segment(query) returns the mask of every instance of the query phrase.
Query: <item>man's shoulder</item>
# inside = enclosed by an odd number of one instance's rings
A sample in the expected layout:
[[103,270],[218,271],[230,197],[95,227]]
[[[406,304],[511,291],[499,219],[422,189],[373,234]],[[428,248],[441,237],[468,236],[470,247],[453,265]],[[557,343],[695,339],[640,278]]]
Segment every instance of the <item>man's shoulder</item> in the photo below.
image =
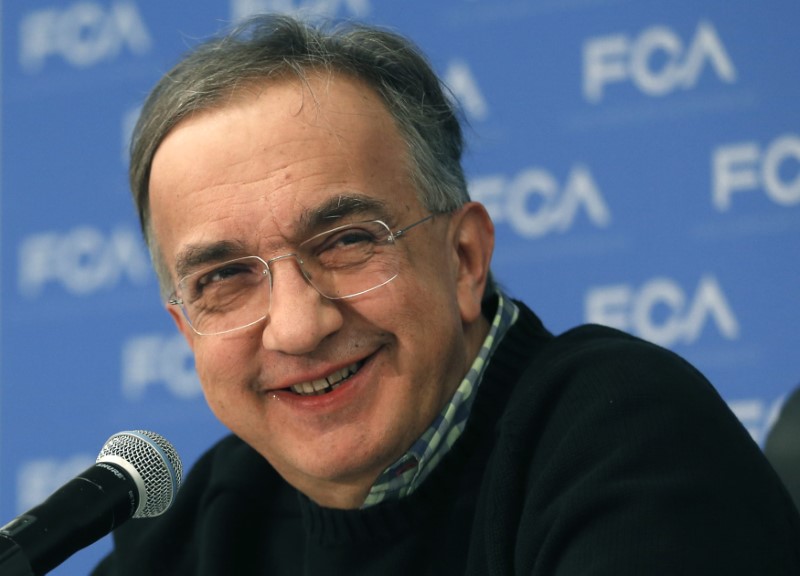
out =
[[672,352],[658,345],[618,329],[612,327],[596,324],[582,324],[557,335],[554,340],[555,347],[560,348],[562,352],[574,354],[606,355],[612,353],[626,352],[632,354],[641,354],[649,357],[654,356],[662,356],[685,362]]
[[[724,461],[719,468],[730,471],[736,462],[751,462],[761,457],[757,446],[711,383],[694,367],[680,356],[662,347],[616,329],[595,325],[582,325],[556,336],[539,352],[519,378],[500,423],[500,436],[513,447],[508,453],[524,452],[531,463],[560,462],[559,467],[582,469],[596,465],[602,467],[615,462],[622,466],[648,462],[655,469],[662,470],[666,462],[677,467],[692,461],[700,468]],[[655,454],[659,455],[656,463],[649,459]],[[721,450],[728,455],[724,458],[718,457]]]
[[550,350],[559,350],[566,352],[570,349],[574,352],[583,350],[587,351],[607,346],[616,347],[620,346],[643,347],[661,352],[667,352],[664,348],[617,328],[599,324],[588,323],[575,326],[555,335],[548,330],[543,322],[535,312],[524,302],[516,299],[511,299],[519,312],[517,325],[523,332],[522,338],[535,339],[549,343]]
[[[754,441],[707,380],[687,362],[669,350],[626,333],[602,326],[584,325],[554,337],[534,351],[517,383],[494,436],[495,447],[485,468],[483,516],[475,524],[485,528],[486,540],[509,557],[524,557],[524,549],[537,551],[525,560],[538,561],[552,553],[575,572],[635,570],[629,562],[631,547],[649,551],[638,560],[646,574],[679,558],[692,573],[763,573],[786,573],[784,566],[796,566],[797,560],[787,552],[798,525],[789,500]],[[708,550],[724,550],[722,559]]]
[[595,324],[584,324],[568,330],[554,337],[527,373],[538,373],[540,378],[551,376],[563,382],[565,378],[573,382],[602,383],[653,388],[665,383],[672,392],[677,391],[687,385],[691,388],[699,386],[707,392],[713,388],[700,371],[680,355],[659,345],[614,328]]
[[730,420],[729,410],[715,389],[699,370],[679,355],[658,345],[614,328],[587,323],[573,328],[553,337],[536,350],[519,379],[508,407],[512,420],[522,422],[541,419],[550,421],[563,412],[577,418],[580,411],[591,411],[606,414],[610,405],[619,410],[635,412],[646,408],[665,413],[685,412],[688,406],[695,406],[697,410]]

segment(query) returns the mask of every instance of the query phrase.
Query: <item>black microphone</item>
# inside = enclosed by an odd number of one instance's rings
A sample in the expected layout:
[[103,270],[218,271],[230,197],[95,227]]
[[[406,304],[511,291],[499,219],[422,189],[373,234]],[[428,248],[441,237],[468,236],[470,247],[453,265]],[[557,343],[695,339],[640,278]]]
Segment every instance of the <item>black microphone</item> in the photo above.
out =
[[182,464],[176,451],[168,441],[156,433],[139,430],[122,432],[111,437],[104,445],[95,464],[60,488],[44,502],[0,528],[0,573],[4,576],[39,576],[53,569],[77,551],[95,542],[130,518],[144,518],[158,516],[171,506],[180,485],[182,474]]

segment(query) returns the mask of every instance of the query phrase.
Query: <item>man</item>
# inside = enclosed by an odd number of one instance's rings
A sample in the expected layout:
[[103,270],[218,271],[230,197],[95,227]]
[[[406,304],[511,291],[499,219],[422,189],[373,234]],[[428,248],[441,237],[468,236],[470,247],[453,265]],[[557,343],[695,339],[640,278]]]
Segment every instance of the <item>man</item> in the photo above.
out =
[[284,17],[262,17],[224,39],[203,45],[164,77],[146,103],[134,137],[130,181],[170,313],[193,350],[205,397],[217,417],[234,432],[198,461],[172,509],[158,519],[130,522],[116,533],[116,548],[98,569],[97,574],[375,574],[800,574],[800,522],[785,491],[753,442],[708,383],[684,361],[661,349],[611,329],[584,326],[555,339],[524,304],[510,300],[490,279],[493,227],[484,207],[469,200],[460,163],[462,136],[454,111],[425,60],[403,38],[357,25],[332,34]]
[[800,388],[796,388],[788,397],[781,409],[778,419],[768,435],[764,448],[765,455],[773,466],[787,488],[796,506],[800,511]]

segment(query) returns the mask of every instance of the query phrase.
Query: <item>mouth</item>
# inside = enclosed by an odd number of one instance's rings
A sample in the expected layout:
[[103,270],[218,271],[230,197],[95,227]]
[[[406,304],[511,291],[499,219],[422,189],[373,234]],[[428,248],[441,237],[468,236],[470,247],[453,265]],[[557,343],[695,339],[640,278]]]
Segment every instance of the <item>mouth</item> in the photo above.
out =
[[289,390],[293,393],[300,396],[317,396],[329,393],[336,389],[358,372],[364,364],[364,361],[360,361],[336,371],[324,378],[319,379],[290,386]]

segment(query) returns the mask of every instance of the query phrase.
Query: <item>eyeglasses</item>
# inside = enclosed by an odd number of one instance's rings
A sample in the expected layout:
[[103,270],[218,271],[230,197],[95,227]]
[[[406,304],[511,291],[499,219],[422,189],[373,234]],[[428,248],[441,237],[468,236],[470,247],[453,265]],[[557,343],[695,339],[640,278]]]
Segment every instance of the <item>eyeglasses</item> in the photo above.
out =
[[322,296],[331,300],[349,299],[364,294],[389,283],[398,276],[400,258],[395,243],[414,227],[433,218],[432,214],[394,233],[381,219],[345,225],[317,234],[301,243],[295,252],[281,255],[265,260],[257,256],[245,256],[214,265],[182,277],[167,304],[179,306],[192,329],[199,335],[219,335],[252,326],[267,317],[270,309],[272,285],[271,263],[293,257],[305,278]]

